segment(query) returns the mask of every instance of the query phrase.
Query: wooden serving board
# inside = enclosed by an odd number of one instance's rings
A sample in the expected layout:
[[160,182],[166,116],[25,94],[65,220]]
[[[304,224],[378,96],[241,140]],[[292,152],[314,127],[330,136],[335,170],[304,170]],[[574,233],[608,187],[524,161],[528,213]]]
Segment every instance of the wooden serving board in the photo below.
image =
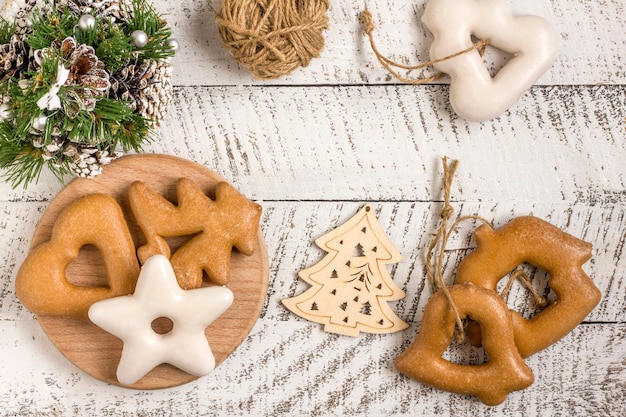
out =
[[[127,191],[132,182],[140,180],[172,202],[176,203],[175,183],[178,179],[184,177],[191,179],[212,199],[215,185],[224,179],[217,174],[200,165],[178,157],[144,154],[123,157],[106,166],[102,174],[94,179],[77,178],[71,182],[54,198],[40,220],[31,243],[30,250],[50,239],[52,228],[59,214],[70,204],[77,199],[88,194],[105,193],[115,198],[122,208],[136,247],[146,242],[135,221],[128,202]],[[231,307],[207,328],[205,333],[218,365],[241,344],[257,320],[267,292],[269,274],[268,257],[265,242],[260,230],[254,255],[246,256],[233,249],[231,261],[231,279],[228,286],[234,293],[234,301]],[[123,345],[122,341],[88,321],[47,316],[38,316],[39,322],[50,339],[67,358],[87,373],[103,381],[117,385],[116,371]],[[86,245],[65,272],[68,280],[77,285],[98,286],[107,285],[104,265],[96,248]],[[189,382],[197,378],[167,364],[163,364],[154,369],[130,387],[138,389],[151,389],[171,387]],[[167,239],[173,252],[187,239]]]

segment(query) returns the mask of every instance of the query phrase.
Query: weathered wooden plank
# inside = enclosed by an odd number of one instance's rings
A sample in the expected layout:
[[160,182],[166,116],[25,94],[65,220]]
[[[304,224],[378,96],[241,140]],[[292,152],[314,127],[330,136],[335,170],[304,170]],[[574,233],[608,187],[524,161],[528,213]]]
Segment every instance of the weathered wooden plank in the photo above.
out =
[[[552,201],[625,201],[626,177],[622,162],[626,159],[626,88],[606,86],[537,87],[521,98],[514,108],[495,120],[483,123],[471,123],[455,117],[448,105],[445,86],[412,87],[408,86],[300,88],[271,87],[255,88],[177,88],[170,118],[159,131],[157,139],[145,151],[181,156],[203,164],[228,178],[250,198],[265,200],[429,200],[439,198],[439,189],[433,185],[440,172],[440,158],[444,155],[462,160],[453,191],[456,199]],[[40,183],[25,190],[12,190],[6,183],[0,183],[0,200],[35,200],[52,198],[61,188],[55,178],[46,172]]]
[[[525,390],[512,393],[502,405],[487,408],[474,398],[438,391],[401,376],[393,367],[393,360],[414,338],[420,327],[412,326],[404,332],[390,335],[370,335],[353,338],[324,334],[314,324],[261,320],[241,347],[211,374],[187,385],[167,390],[137,391],[106,385],[78,371],[48,342],[34,320],[0,321],[0,349],[3,353],[0,398],[3,416],[28,415],[35,409],[38,416],[127,415],[161,416],[236,415],[264,415],[271,416],[304,415],[326,416],[335,415],[474,415],[558,416],[567,415],[622,415],[626,409],[626,365],[623,354],[626,348],[626,324],[589,324],[578,326],[567,338],[526,360],[535,375],[535,383]],[[446,353],[452,360],[462,360],[467,355],[481,356],[480,350],[461,346]]]
[[[373,12],[376,28],[374,33],[380,50],[393,59],[410,65],[429,60],[428,50],[433,37],[421,21],[426,1],[411,2],[379,1],[331,1],[328,13],[329,27],[324,33],[325,45],[319,58],[313,59],[308,67],[298,69],[289,75],[270,81],[256,81],[245,68],[240,66],[222,45],[214,17],[221,1],[201,2],[190,0],[171,2],[161,0],[153,2],[159,11],[165,14],[182,46],[173,62],[176,66],[175,85],[230,85],[273,84],[298,85],[321,84],[362,84],[397,83],[376,60],[360,23],[359,16],[366,6]],[[550,2],[511,0],[511,9],[516,14],[534,14],[549,20],[560,35],[561,44],[559,57],[551,69],[539,80],[538,84],[623,84],[626,79],[626,70],[621,55],[626,48],[626,39],[623,35],[624,4],[622,0],[611,0],[600,2],[557,0]],[[490,66],[502,63],[502,57],[497,53],[487,55]]]
[[264,200],[360,200],[430,200],[439,196],[439,189],[432,185],[440,169],[440,158],[444,155],[462,160],[454,191],[455,198],[543,201],[616,198],[623,201],[626,187],[624,169],[611,168],[614,160],[626,160],[625,129],[626,89],[606,87],[549,87],[532,89],[512,110],[496,120],[484,123],[469,123],[454,116],[448,107],[444,86],[417,88],[410,87],[376,87],[221,89],[177,89],[175,112],[160,133],[163,139],[151,147],[153,151],[179,155],[201,162],[232,179],[247,196]]
[[[624,273],[626,266],[622,253],[626,239],[626,212],[622,204],[610,207],[516,202],[504,202],[493,205],[482,203],[453,204],[457,215],[480,214],[498,227],[520,215],[534,215],[548,221],[575,236],[593,243],[594,249],[592,261],[585,264],[584,269],[604,294],[601,302],[588,317],[588,321],[623,321],[626,305]],[[307,289],[308,285],[297,278],[297,272],[316,263],[326,254],[313,243],[316,238],[333,229],[354,214],[361,204],[352,202],[326,203],[264,203],[265,211],[263,226],[270,255],[270,291],[266,303],[265,318],[287,319],[292,314],[280,304],[280,299],[298,294]],[[441,205],[425,203],[374,203],[373,205],[383,228],[403,257],[403,261],[389,268],[395,281],[407,294],[406,298],[395,303],[395,309],[404,321],[415,322],[420,316],[425,304],[432,293],[425,271],[425,256],[434,232]],[[448,283],[453,283],[456,266],[475,245],[470,236],[475,226],[471,221],[460,226],[449,242],[446,254],[445,275]],[[527,317],[536,313],[537,309],[529,294],[518,284],[508,298],[508,305]],[[535,286],[549,296],[546,273],[529,268]]]
[[[74,368],[50,343],[31,314],[23,308],[14,295],[15,272],[24,258],[38,219],[62,186],[49,174],[27,190],[14,190],[0,182],[0,387],[0,415],[80,416],[85,415],[351,415],[501,415],[509,416],[560,415],[620,416],[626,414],[626,325],[626,291],[624,246],[626,239],[626,77],[623,0],[556,0],[549,2],[510,0],[513,11],[541,15],[553,23],[563,40],[559,58],[533,89],[500,118],[480,124],[459,120],[450,109],[446,84],[415,87],[397,84],[376,62],[357,18],[366,4],[374,14],[376,42],[385,54],[408,63],[426,60],[432,37],[420,21],[426,2],[360,1],[331,1],[325,49],[310,65],[275,81],[258,82],[222,48],[213,17],[220,0],[208,2],[151,0],[159,11],[165,12],[182,47],[174,61],[176,86],[172,114],[146,151],[178,155],[201,163],[222,174],[264,207],[263,227],[270,257],[270,286],[260,320],[244,344],[214,373],[182,387],[157,391],[133,391],[105,385]],[[537,381],[528,389],[511,395],[502,406],[488,408],[468,397],[440,392],[406,379],[393,369],[392,360],[415,338],[431,290],[425,279],[423,256],[437,222],[441,198],[440,157],[444,155],[462,160],[452,190],[455,214],[481,214],[499,227],[515,216],[533,214],[594,245],[594,257],[583,267],[604,294],[599,306],[566,339],[528,359]],[[386,233],[403,255],[403,260],[389,269],[408,296],[392,306],[412,326],[400,334],[354,338],[324,334],[318,325],[303,321],[283,308],[279,300],[307,289],[296,272],[319,261],[324,254],[312,241],[348,218],[365,202],[373,204]],[[448,276],[474,245],[469,233],[472,224],[465,224],[449,243],[445,266]],[[526,316],[537,311],[526,292],[517,285],[506,302]],[[534,284],[546,294],[546,275],[531,269]],[[504,61],[491,50],[486,59],[490,66]],[[472,359],[485,357],[481,350],[469,350]],[[454,348],[446,354],[455,357],[468,348]]]
[[[622,322],[626,320],[626,259],[622,256],[626,239],[626,207],[623,203],[590,205],[580,204],[506,201],[501,203],[454,203],[457,215],[479,214],[500,227],[516,216],[534,215],[548,221],[572,235],[593,243],[594,248],[592,260],[584,265],[584,269],[604,294],[601,302],[588,317],[587,322]],[[353,215],[365,202],[262,202],[264,210],[262,225],[269,253],[270,275],[268,294],[260,316],[270,320],[300,320],[281,305],[280,300],[298,294],[309,286],[297,278],[297,272],[318,262],[326,254],[313,243],[316,238],[333,229]],[[389,267],[395,281],[407,294],[406,298],[395,303],[394,308],[404,321],[417,322],[432,291],[426,280],[424,261],[425,254],[435,229],[441,204],[424,202],[372,202],[382,227],[403,257],[403,261]],[[26,255],[35,225],[46,203],[1,203],[0,208],[5,214],[0,232],[0,319],[11,320],[31,317],[15,297],[13,285],[17,269]],[[474,226],[469,222],[462,225],[449,241],[445,266],[446,278],[450,284],[454,278],[453,273],[461,259],[475,246],[470,236]],[[526,316],[534,315],[536,307],[527,292],[517,284],[508,299],[508,304]],[[545,274],[531,270],[534,284],[547,295]]]

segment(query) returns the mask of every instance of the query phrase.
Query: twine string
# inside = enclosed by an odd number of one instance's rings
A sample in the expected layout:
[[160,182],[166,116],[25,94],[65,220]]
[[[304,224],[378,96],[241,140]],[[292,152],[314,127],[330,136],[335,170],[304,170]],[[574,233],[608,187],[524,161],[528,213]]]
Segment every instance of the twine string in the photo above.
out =
[[445,250],[450,236],[460,223],[472,219],[482,221],[488,224],[487,220],[479,216],[475,215],[462,216],[455,220],[449,228],[448,224],[453,214],[454,210],[450,203],[453,178],[458,165],[458,161],[454,160],[449,164],[446,156],[442,158],[444,174],[443,181],[444,201],[444,205],[440,213],[441,221],[436,233],[428,248],[426,256],[426,273],[432,287],[436,290],[440,290],[445,294],[453,313],[456,323],[455,336],[457,343],[463,343],[465,339],[465,334],[463,321],[445,282],[443,274],[443,266],[445,255]]
[[406,65],[392,60],[381,53],[375,43],[373,35],[374,26],[372,14],[368,10],[364,10],[361,15],[365,32],[368,36],[371,47],[379,63],[392,75],[397,79],[405,83],[414,85],[423,84],[435,81],[444,76],[444,73],[439,72],[429,77],[407,78],[398,73],[393,67],[409,71],[416,71],[427,67],[456,57],[470,52],[476,50],[478,51],[481,57],[484,55],[486,48],[490,41],[488,39],[480,40],[469,47],[465,49],[443,57],[431,60],[415,65]]
[[[449,228],[449,222],[454,212],[453,208],[450,203],[452,182],[459,162],[454,159],[449,165],[447,157],[442,157],[444,203],[440,213],[441,221],[434,237],[428,247],[425,264],[427,277],[434,291],[442,291],[446,296],[454,316],[456,324],[455,333],[455,338],[458,344],[465,342],[465,326],[444,279],[443,268],[446,247],[451,234],[456,230],[460,223],[470,220],[478,221],[493,227],[490,221],[478,215],[467,215],[458,217]],[[543,307],[547,304],[547,300],[539,294],[533,286],[526,272],[518,268],[511,272],[508,282],[500,295],[503,300],[507,297],[515,280],[519,280],[531,293],[537,305]]]
[[545,307],[548,303],[547,299],[539,294],[532,284],[529,277],[526,272],[518,268],[511,272],[509,279],[506,285],[500,294],[501,299],[506,299],[512,287],[513,282],[517,279],[529,290],[537,306],[541,307]]

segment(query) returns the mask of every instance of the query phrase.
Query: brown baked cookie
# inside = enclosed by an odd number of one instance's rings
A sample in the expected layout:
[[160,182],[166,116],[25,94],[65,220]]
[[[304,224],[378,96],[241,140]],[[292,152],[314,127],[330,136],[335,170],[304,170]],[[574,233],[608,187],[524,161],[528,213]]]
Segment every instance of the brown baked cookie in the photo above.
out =
[[[53,228],[50,240],[40,245],[30,252],[18,272],[16,280],[16,294],[23,304],[32,312],[38,315],[46,315],[82,319],[87,319],[87,313],[90,306],[97,301],[117,296],[131,294],[134,290],[139,271],[139,267],[135,253],[135,248],[122,211],[115,199],[104,194],[91,194],[78,199],[66,208],[59,216]],[[99,250],[106,268],[108,287],[94,287],[77,285],[69,282],[66,276],[66,268],[79,254],[80,249],[87,245],[93,245]]]
[[486,405],[496,405],[504,401],[510,392],[523,389],[531,385],[534,380],[533,374],[520,355],[514,343],[512,322],[507,306],[495,292],[468,283],[447,288],[462,320],[470,317],[483,327],[483,346],[489,358],[488,362],[478,365],[464,365],[453,363],[441,357],[452,341],[456,322],[456,317],[444,292],[440,290],[432,296],[426,304],[419,334],[411,346],[396,359],[395,364],[399,371],[412,378],[424,383],[446,391],[477,396]]
[[[601,297],[601,293],[581,267],[591,256],[591,244],[578,239],[562,231],[556,227],[536,217],[526,216],[514,219],[497,231],[485,224],[476,229],[474,236],[477,246],[476,250],[463,259],[456,273],[455,284],[470,283],[495,291],[499,281],[520,264],[528,263],[546,271],[550,275],[549,284],[556,295],[556,301],[528,320],[515,311],[511,311],[516,344],[522,356],[527,357],[551,345],[566,335],[584,319],[598,303]],[[477,338],[474,334],[474,343],[478,343]]]
[[[236,248],[245,255],[251,255],[256,245],[262,208],[246,198],[226,182],[219,182],[216,187],[214,200],[205,195],[199,187],[191,180],[183,178],[176,183],[177,201],[175,205],[143,183],[135,182],[129,187],[129,200],[133,214],[146,239],[146,244],[138,248],[138,257],[142,264],[152,255],[161,254],[169,258],[176,274],[180,286],[184,289],[199,288],[202,284],[204,271],[213,282],[219,285],[227,285],[230,277],[230,262],[232,247]],[[172,254],[165,238],[188,236],[193,236]]]

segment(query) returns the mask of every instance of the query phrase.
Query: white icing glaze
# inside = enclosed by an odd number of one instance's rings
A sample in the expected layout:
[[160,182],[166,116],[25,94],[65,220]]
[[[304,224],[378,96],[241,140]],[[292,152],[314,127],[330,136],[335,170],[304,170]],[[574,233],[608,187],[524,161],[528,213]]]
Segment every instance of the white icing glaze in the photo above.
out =
[[[233,293],[228,288],[218,286],[206,287],[190,290],[183,290],[179,286],[169,260],[164,255],[154,255],[143,264],[134,295],[117,297],[94,303],[89,310],[89,317],[92,322],[124,341],[122,354],[117,371],[117,378],[121,384],[132,385],[159,364],[168,363],[192,375],[201,376],[209,373],[215,368],[215,360],[204,332],[206,327],[230,307],[233,301]],[[173,322],[173,328],[168,333],[159,334],[152,329],[151,325],[154,320],[165,316]]]
[[489,39],[491,45],[514,56],[492,79],[478,51],[474,50],[434,65],[438,70],[451,76],[450,101],[454,110],[459,116],[471,121],[484,121],[496,117],[505,111],[526,92],[552,64],[558,55],[559,36],[554,29],[545,19],[535,16],[513,16],[505,0],[430,0],[421,19],[435,37],[430,49],[431,59],[437,59],[456,53],[472,46],[471,36],[481,39]]

